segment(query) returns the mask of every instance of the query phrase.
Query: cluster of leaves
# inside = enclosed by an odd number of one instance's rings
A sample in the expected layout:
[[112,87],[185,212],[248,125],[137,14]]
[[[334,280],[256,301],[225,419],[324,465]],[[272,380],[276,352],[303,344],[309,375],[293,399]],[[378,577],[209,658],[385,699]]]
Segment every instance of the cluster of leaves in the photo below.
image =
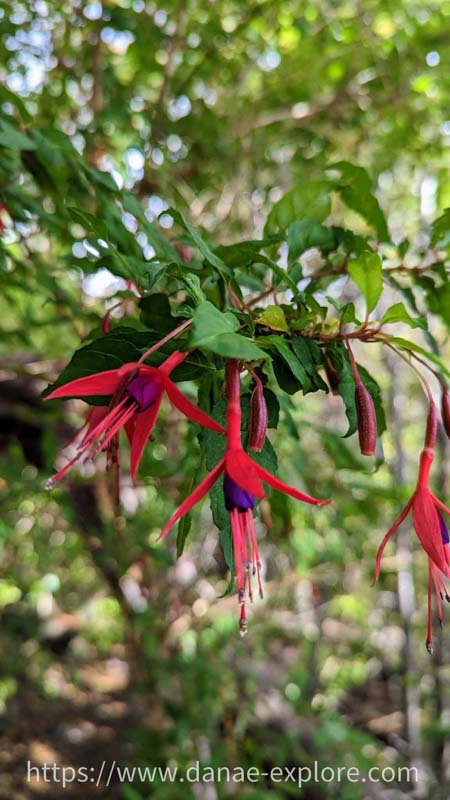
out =
[[[233,244],[215,245],[178,210],[166,208],[161,215],[175,226],[169,238],[157,222],[151,220],[134,192],[119,187],[110,175],[90,165],[64,133],[31,127],[29,114],[20,102],[14,115],[2,121],[0,138],[8,157],[2,163],[8,182],[3,205],[14,227],[2,246],[3,272],[13,282],[30,273],[40,283],[48,261],[27,251],[28,243],[44,233],[62,249],[57,267],[44,279],[56,305],[67,302],[58,277],[69,262],[74,245],[82,243],[85,255],[77,261],[85,274],[105,268],[132,284],[139,291],[139,319],[130,318],[105,335],[91,331],[87,344],[77,351],[58,379],[57,385],[137,359],[153,344],[190,319],[190,332],[180,345],[194,352],[175,373],[175,380],[198,381],[200,403],[214,410],[213,373],[220,374],[228,357],[257,367],[265,384],[280,396],[331,390],[342,397],[349,424],[347,437],[356,431],[355,380],[345,342],[354,339],[369,343],[380,342],[428,359],[444,380],[449,373],[439,357],[437,344],[419,307],[425,295],[434,299],[437,313],[446,318],[447,306],[438,303],[435,276],[447,287],[445,256],[450,218],[447,212],[437,220],[431,231],[431,246],[438,248],[435,261],[428,269],[411,272],[421,295],[393,277],[408,247],[407,241],[396,247],[390,242],[387,222],[365,169],[343,160],[330,165],[321,180],[299,185],[287,192],[269,211],[262,240],[246,239]],[[360,218],[365,235],[329,222],[335,196]],[[387,428],[378,384],[362,365],[359,373],[375,403],[379,436]],[[385,326],[400,323],[423,332],[427,346],[387,333]],[[223,507],[215,509],[226,550],[231,551]],[[157,364],[176,347],[171,341],[152,355],[148,363]],[[188,528],[184,522],[179,537],[179,553]],[[205,446],[205,462],[210,466],[211,450]],[[393,304],[383,302],[384,286]],[[341,302],[346,291],[354,299]]]

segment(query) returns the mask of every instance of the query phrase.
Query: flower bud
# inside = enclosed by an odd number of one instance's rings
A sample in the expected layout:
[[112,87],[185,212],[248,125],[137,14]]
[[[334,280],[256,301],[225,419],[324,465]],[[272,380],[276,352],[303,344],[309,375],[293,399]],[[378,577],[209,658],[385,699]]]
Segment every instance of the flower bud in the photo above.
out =
[[263,448],[267,432],[268,420],[268,412],[266,400],[264,394],[263,385],[260,379],[255,376],[255,387],[251,396],[251,412],[249,430],[249,448],[254,451],[260,452]]
[[355,397],[358,425],[358,431],[360,448],[361,454],[372,457],[375,453],[377,437],[377,428],[375,407],[371,395],[361,381],[356,383],[355,392]]
[[450,395],[447,389],[445,389],[442,394],[442,401],[441,405],[442,419],[444,429],[448,438],[450,439]]

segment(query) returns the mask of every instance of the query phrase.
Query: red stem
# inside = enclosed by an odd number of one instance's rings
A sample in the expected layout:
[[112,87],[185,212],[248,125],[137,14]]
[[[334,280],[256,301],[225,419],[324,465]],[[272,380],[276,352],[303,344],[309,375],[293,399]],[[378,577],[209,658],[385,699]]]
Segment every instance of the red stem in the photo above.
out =
[[146,351],[141,357],[137,363],[141,363],[147,359],[151,354],[162,347],[165,343],[173,338],[179,334],[192,324],[192,320],[186,320],[162,339]]

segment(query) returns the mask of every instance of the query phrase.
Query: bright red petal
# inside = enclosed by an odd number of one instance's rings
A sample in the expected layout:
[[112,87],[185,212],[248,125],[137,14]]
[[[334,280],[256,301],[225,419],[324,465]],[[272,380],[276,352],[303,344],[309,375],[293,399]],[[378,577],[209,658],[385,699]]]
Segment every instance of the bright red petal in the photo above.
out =
[[375,584],[378,580],[380,572],[382,558],[385,547],[396,531],[405,519],[409,512],[412,504],[412,499],[411,499],[391,527],[384,537],[378,549],[376,559],[375,575],[373,583]]
[[325,505],[331,503],[331,500],[321,500],[308,495],[285,483],[258,465],[255,465],[257,473],[261,480],[262,480],[277,490],[294,498],[313,505]]
[[131,446],[133,438],[134,431],[135,425],[135,417],[132,417],[125,425],[124,427],[127,438],[130,445]]
[[163,529],[157,541],[162,540],[177,521],[192,509],[210,490],[220,475],[224,468],[224,458],[217,465],[184,501],[170,519]]
[[182,353],[178,351],[175,351],[160,365],[159,370],[167,375],[168,375],[178,366],[184,361],[189,354],[189,352]]
[[71,397],[77,397],[103,395],[112,395],[116,390],[123,377],[117,369],[103,372],[77,379],[57,388],[46,397],[46,400],[58,398]]
[[141,459],[144,448],[154,428],[159,411],[163,394],[161,390],[159,398],[146,410],[139,413],[134,416],[134,429],[131,447],[130,468],[133,482],[135,482],[137,470]]
[[214,420],[211,417],[189,401],[170,379],[166,378],[163,381],[164,387],[171,401],[183,414],[194,422],[202,426],[212,430],[218,433],[225,434],[225,430]]
[[442,541],[441,531],[438,514],[433,497],[430,491],[426,489],[420,490],[420,489],[415,492],[412,502],[413,522],[417,535],[425,551],[437,567],[448,577],[450,577],[450,572],[447,562],[445,547]]
[[249,456],[240,448],[227,449],[225,458],[226,464],[226,472],[239,487],[255,497],[264,498],[265,492],[258,475],[257,466]]

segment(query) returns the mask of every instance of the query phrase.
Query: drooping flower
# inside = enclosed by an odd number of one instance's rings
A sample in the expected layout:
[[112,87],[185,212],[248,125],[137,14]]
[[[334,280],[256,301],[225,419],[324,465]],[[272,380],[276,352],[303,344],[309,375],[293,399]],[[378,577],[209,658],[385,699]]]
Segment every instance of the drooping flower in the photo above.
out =
[[214,420],[187,399],[168,376],[189,354],[176,351],[157,368],[145,365],[141,362],[123,364],[120,368],[98,373],[72,381],[54,390],[46,399],[52,399],[68,397],[111,396],[111,400],[107,408],[106,413],[93,411],[87,430],[75,456],[57,473],[50,479],[47,485],[49,489],[68,472],[71,467],[82,459],[94,459],[101,451],[107,451],[109,458],[114,461],[119,431],[124,428],[131,445],[131,453],[130,464],[132,477],[134,481],[145,445],[154,429],[164,393],[166,393],[173,404],[187,417],[194,422],[219,433],[225,433],[224,429]]
[[[106,449],[107,457],[107,471],[114,471],[114,498],[117,506],[120,502],[120,478],[119,435],[117,432],[109,442]],[[94,406],[88,412],[85,421],[72,437],[66,446],[70,445],[80,437],[80,433],[85,433],[80,441],[80,447],[84,444],[93,430],[104,418],[108,414],[109,406]],[[107,335],[111,330],[111,314],[115,309],[120,307],[125,303],[122,299],[116,304],[107,310],[102,319],[101,328],[102,333]],[[138,293],[137,289],[132,281],[127,281],[127,288]],[[129,425],[124,427],[131,445]]]
[[442,625],[443,616],[441,599],[450,599],[445,586],[445,578],[450,578],[450,558],[449,535],[441,511],[450,515],[450,510],[431,491],[429,485],[429,475],[434,456],[437,426],[437,412],[434,402],[430,400],[425,439],[425,446],[421,454],[418,479],[414,493],[381,542],[376,558],[375,583],[379,577],[383,553],[386,545],[411,511],[415,530],[420,542],[428,557],[429,575],[428,600],[428,623],[426,645],[428,651],[432,654],[432,589],[434,584],[437,600],[439,621]]
[[227,438],[225,455],[176,511],[161,532],[158,541],[164,538],[176,522],[187,513],[209,492],[220,476],[224,476],[223,486],[225,505],[229,515],[231,524],[235,575],[241,612],[240,621],[241,633],[246,631],[245,593],[252,599],[251,575],[257,575],[260,596],[262,596],[261,565],[253,518],[253,512],[256,498],[263,498],[265,494],[263,482],[287,495],[312,505],[325,505],[332,501],[316,499],[283,482],[254,461],[243,450],[241,438],[241,415],[239,366],[235,360],[229,360],[227,368]]

